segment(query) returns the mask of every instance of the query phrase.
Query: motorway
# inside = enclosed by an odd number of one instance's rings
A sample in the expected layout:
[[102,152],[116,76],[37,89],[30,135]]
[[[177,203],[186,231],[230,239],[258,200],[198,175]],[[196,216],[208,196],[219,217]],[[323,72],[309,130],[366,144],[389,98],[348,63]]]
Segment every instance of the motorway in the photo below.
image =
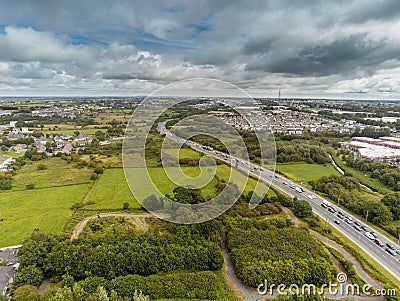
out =
[[[262,169],[259,166],[232,156],[210,149],[206,149],[201,145],[184,139],[175,135],[167,130],[165,126],[166,122],[158,124],[157,130],[162,134],[165,134],[168,138],[187,145],[195,150],[212,156],[233,166],[255,176],[268,183],[270,183],[277,188],[292,197],[305,200],[309,202],[314,212],[322,218],[327,224],[336,229],[349,239],[400,281],[400,254],[392,255],[386,251],[387,248],[386,243],[394,247],[394,252],[400,250],[400,246],[394,243],[384,236],[379,234],[374,233],[378,240],[382,243],[383,247],[378,245],[372,240],[365,236],[366,232],[370,233],[372,230],[367,224],[349,213],[344,211],[334,204],[330,203],[325,199],[311,191],[270,170]],[[325,208],[320,205],[324,203],[329,204]],[[343,212],[340,218],[338,212]],[[355,227],[356,222],[359,226]]]

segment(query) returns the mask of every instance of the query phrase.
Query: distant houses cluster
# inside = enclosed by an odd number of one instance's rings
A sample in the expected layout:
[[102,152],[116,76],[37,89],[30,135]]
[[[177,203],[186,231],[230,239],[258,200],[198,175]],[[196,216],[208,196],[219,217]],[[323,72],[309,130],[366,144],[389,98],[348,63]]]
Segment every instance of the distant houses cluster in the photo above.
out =
[[269,129],[274,133],[278,134],[301,135],[305,132],[332,131],[343,133],[350,133],[354,131],[355,127],[363,128],[366,126],[353,121],[344,119],[340,121],[336,121],[319,115],[315,113],[300,112],[291,110],[286,107],[276,106],[274,110],[270,111],[265,114],[259,109],[258,110],[254,107],[250,108],[247,110],[238,110],[241,114],[233,114],[232,112],[218,111],[210,111],[209,114],[219,117],[229,124],[240,130],[252,130]]
[[[87,145],[93,141],[93,136],[89,135],[82,131],[77,135],[71,135],[64,133],[56,133],[44,134],[40,136],[34,135],[34,133],[26,127],[17,127],[15,121],[11,121],[10,124],[0,126],[0,134],[9,141],[16,141],[21,143],[15,143],[10,147],[8,151],[14,151],[17,153],[23,153],[27,151],[31,148],[35,148],[37,153],[45,153],[49,156],[60,154],[64,154],[68,155],[74,152],[85,149]],[[16,160],[10,156],[1,156],[1,150],[0,152],[0,171],[3,172],[10,170],[10,166]],[[107,141],[103,141],[99,144],[107,144]],[[30,139],[26,143],[23,139]]]

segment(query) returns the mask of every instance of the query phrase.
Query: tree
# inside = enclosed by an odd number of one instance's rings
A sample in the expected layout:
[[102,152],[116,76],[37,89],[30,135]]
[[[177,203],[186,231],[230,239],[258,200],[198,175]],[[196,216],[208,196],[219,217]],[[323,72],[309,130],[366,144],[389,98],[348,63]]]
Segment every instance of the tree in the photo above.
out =
[[148,301],[150,300],[149,296],[144,295],[142,292],[143,291],[139,291],[135,290],[134,297],[133,296],[133,301]]
[[312,208],[310,204],[307,201],[303,200],[294,200],[293,203],[293,211],[296,216],[300,218],[304,218],[312,216]]
[[40,295],[36,287],[29,285],[25,285],[16,289],[13,296],[13,300],[16,301],[40,301]]
[[4,179],[6,180],[1,180],[0,183],[0,189],[3,190],[10,190],[12,187],[12,180],[10,179]]
[[62,287],[58,289],[57,289],[52,299],[50,300],[55,301],[75,301],[74,298],[71,288],[67,287]]
[[197,204],[205,202],[205,200],[201,193],[201,189],[192,189],[189,187],[185,187],[177,186],[173,191],[175,199],[177,202],[185,204]]
[[130,205],[129,206],[129,202],[124,202],[123,205],[123,210],[128,210]]
[[98,168],[97,166],[94,170],[94,173],[98,174],[102,174],[104,171],[104,169],[103,168],[98,166]]
[[26,284],[35,286],[39,286],[42,283],[43,279],[43,274],[42,270],[35,265],[27,265],[29,266],[24,266],[18,269],[15,276],[16,280],[16,284]]
[[96,137],[98,141],[102,141],[106,140],[106,136],[105,133],[104,133],[101,131],[96,131],[95,136]]
[[385,196],[381,200],[383,204],[385,204],[392,213],[393,215],[393,219],[395,220],[399,220],[400,218],[400,193],[398,192],[394,193],[392,193]]
[[45,164],[41,163],[39,165],[38,163],[37,170],[41,171],[42,170],[46,170],[47,168],[47,166]]
[[154,195],[152,194],[144,199],[141,206],[148,210],[152,211],[153,210],[160,210],[164,209],[164,204],[163,200],[158,198]]
[[105,287],[99,286],[98,289],[98,300],[101,301],[109,301],[109,299],[106,289],[103,288]]

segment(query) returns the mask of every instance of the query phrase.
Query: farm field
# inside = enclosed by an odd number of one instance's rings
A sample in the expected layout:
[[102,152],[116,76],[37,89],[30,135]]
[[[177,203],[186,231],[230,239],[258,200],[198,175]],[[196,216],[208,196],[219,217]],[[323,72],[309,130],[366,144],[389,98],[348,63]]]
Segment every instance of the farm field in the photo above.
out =
[[0,223],[0,247],[12,245],[21,244],[24,239],[28,238],[34,229],[38,229],[42,232],[51,233],[60,233],[65,222],[72,212],[69,208],[74,204],[81,201],[89,187],[89,184],[74,185],[21,191],[0,192],[0,217],[2,220]]
[[340,173],[336,170],[332,164],[327,164],[323,165],[319,164],[297,163],[286,163],[282,164],[276,164],[276,170],[280,172],[286,176],[292,179],[297,181],[307,183],[311,180],[317,180],[323,176],[336,175],[340,175]]
[[92,135],[96,133],[97,131],[106,132],[106,129],[102,128],[89,128],[71,127],[73,126],[63,129],[63,128],[55,130],[51,130],[45,129],[36,128],[36,130],[40,131],[46,134],[52,134],[50,133],[57,134],[63,133],[65,134],[72,135],[77,131],[81,132],[82,131],[89,135]]
[[[132,195],[125,178],[124,171],[122,168],[117,168],[113,169],[106,169],[96,182],[84,202],[91,201],[95,201],[94,205],[86,205],[87,208],[94,209],[121,209],[124,202],[129,202],[131,208],[140,208],[139,204]],[[163,168],[159,167],[153,167],[148,169],[150,175],[157,186],[163,194],[172,194],[173,189],[177,186],[167,176]],[[145,182],[140,175],[143,170],[133,168],[129,170],[130,177],[136,179],[137,191],[139,197],[145,197],[149,195],[149,190],[144,186]],[[215,195],[215,188],[216,180],[212,178],[211,182],[201,189],[204,197]],[[226,180],[229,178],[230,168],[225,165],[219,165],[217,169],[217,175]],[[199,167],[191,167],[187,166],[182,168],[183,172],[190,177],[195,177],[199,175],[200,171]],[[232,175],[232,181],[235,183],[245,183],[247,177],[238,171],[233,170]],[[254,190],[256,184],[255,180],[250,178],[243,192],[246,194],[250,191]],[[178,170],[179,166],[174,168]]]
[[[86,168],[79,168],[75,167],[75,163],[68,163],[60,158],[55,157],[53,158],[49,158],[38,161],[28,162],[28,164],[22,167],[14,177],[13,182],[13,190],[24,190],[28,184],[34,184],[36,188],[42,188],[68,185],[84,183],[88,183],[90,181],[90,177],[93,172],[92,169]],[[38,164],[44,164],[47,169],[42,170],[38,170]]]

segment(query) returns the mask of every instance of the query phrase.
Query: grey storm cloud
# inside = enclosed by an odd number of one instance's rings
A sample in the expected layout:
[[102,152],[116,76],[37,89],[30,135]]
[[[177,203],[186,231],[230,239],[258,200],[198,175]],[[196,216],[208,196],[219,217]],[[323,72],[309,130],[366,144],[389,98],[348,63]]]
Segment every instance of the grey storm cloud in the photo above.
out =
[[211,77],[230,81],[263,94],[274,93],[282,87],[293,93],[299,91],[338,94],[358,91],[391,93],[399,85],[400,21],[400,2],[396,0],[334,0],[330,1],[308,0],[292,1],[288,0],[222,1],[200,0],[196,1],[126,0],[70,0],[12,1],[0,0],[0,94],[6,94],[16,87],[21,91],[34,91],[38,93],[62,88],[61,94],[76,93],[80,91],[106,94],[110,91],[129,93],[129,86],[136,90],[158,87],[162,84],[191,77]]
[[[400,45],[393,47],[389,45],[387,40],[374,41],[369,39],[366,34],[360,34],[347,37],[341,40],[336,40],[329,44],[302,48],[295,52],[292,56],[284,58],[279,57],[279,52],[269,56],[267,51],[265,55],[258,56],[245,67],[249,70],[261,70],[266,72],[279,73],[285,73],[299,75],[305,75],[324,76],[334,74],[347,74],[361,69],[361,70],[373,72],[378,68],[380,64],[396,56],[400,49]],[[270,44],[267,45],[261,44],[259,49],[271,49]],[[251,51],[257,53],[256,48],[252,46],[247,46]]]

